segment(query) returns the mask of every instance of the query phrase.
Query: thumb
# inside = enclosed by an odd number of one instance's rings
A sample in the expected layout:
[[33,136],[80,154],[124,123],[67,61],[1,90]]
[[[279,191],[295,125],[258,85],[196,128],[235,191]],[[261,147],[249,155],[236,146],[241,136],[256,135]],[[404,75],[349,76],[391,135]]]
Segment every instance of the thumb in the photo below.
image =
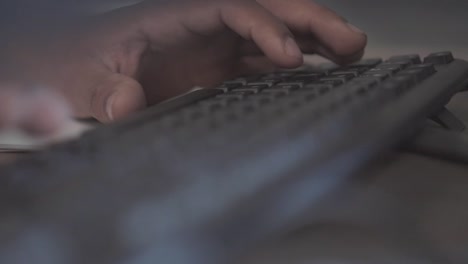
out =
[[145,108],[147,104],[146,97],[141,85],[135,80],[125,75],[114,73],[96,88],[95,92],[91,101],[91,111],[93,116],[101,122],[107,123],[116,120],[126,117],[129,115]]

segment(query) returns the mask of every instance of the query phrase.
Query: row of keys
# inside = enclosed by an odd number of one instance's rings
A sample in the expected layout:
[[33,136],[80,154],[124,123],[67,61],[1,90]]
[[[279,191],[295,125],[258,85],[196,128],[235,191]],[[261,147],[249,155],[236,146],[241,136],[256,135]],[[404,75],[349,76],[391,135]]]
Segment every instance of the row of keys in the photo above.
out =
[[[311,83],[323,78],[337,79],[341,80],[345,82],[354,77],[356,77],[370,70],[376,71],[378,69],[390,71],[394,72],[409,67],[407,66],[422,64],[423,61],[419,55],[407,55],[403,56],[396,56],[392,57],[383,63],[381,59],[369,59],[363,60],[345,67],[339,67],[335,65],[332,69],[328,69],[324,68],[311,71],[300,71],[296,72],[292,71],[280,72],[272,73],[264,75],[243,77],[224,82],[220,88],[226,92],[236,88],[247,86],[267,86],[275,85],[279,83]],[[449,52],[440,52],[431,54],[424,59],[424,63],[437,65],[442,64],[448,64],[454,60],[453,55]]]
[[[436,72],[432,62],[437,59],[440,63],[450,61],[450,54],[438,53],[429,56],[422,60],[418,55],[398,56],[384,61],[377,59],[364,60],[348,66],[322,72],[309,72],[305,71],[293,72],[280,72],[251,77],[240,78],[226,82],[220,88],[224,93],[212,98],[201,101],[196,106],[186,109],[181,114],[185,121],[192,120],[216,113],[223,109],[230,109],[238,115],[250,113],[272,102],[283,102],[291,106],[297,106],[311,101],[328,94],[339,87],[344,92],[334,93],[331,102],[334,107],[350,102],[356,98],[365,97],[376,102],[403,94],[416,84],[427,78]],[[170,122],[175,125],[181,122]],[[377,93],[380,98],[374,98]]]

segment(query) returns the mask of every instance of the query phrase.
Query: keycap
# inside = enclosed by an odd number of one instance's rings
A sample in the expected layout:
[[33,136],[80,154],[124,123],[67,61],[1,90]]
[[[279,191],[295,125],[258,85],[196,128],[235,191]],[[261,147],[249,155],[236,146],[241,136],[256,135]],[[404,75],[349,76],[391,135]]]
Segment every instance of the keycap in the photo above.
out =
[[243,85],[239,86],[235,86],[224,85],[220,86],[215,89],[220,90],[225,93],[226,93],[232,90],[237,87],[241,87]]
[[434,72],[435,74],[435,69],[433,65],[422,65],[421,67],[413,66],[401,72],[400,74],[405,75],[411,75],[415,77],[417,81],[418,82],[419,82],[427,78],[433,74]]
[[344,70],[336,71],[330,74],[330,76],[343,75],[350,75],[352,77],[357,77],[361,72],[357,69],[350,69],[348,70]]
[[379,80],[375,78],[371,77],[358,77],[349,82],[348,84],[357,85],[364,87],[367,89],[369,89],[373,88],[379,84]]
[[270,87],[267,89],[265,89],[265,91],[272,90],[285,90],[292,91],[296,90],[300,88],[300,86],[294,85],[278,85]]
[[441,65],[448,64],[454,61],[454,58],[452,53],[450,52],[436,52],[438,53],[433,53],[429,55],[424,59],[424,63],[428,63],[436,65]]
[[223,87],[225,87],[229,89],[231,89],[243,86],[247,84],[247,81],[244,79],[239,79],[235,80],[226,81],[223,83]]
[[233,99],[241,100],[254,93],[249,91],[243,91],[237,92],[234,91],[227,93],[216,96],[216,98],[228,99],[235,100]]
[[406,61],[410,62],[412,64],[418,64],[422,63],[420,56],[416,54],[412,54],[410,55],[394,56],[387,60],[387,62],[391,62]]
[[335,78],[340,79],[344,82],[346,82],[357,76],[357,74],[353,73],[345,73],[335,72],[328,76],[331,78]]
[[289,82],[297,82],[310,83],[316,81],[321,77],[323,76],[322,74],[318,74],[312,73],[314,74],[302,74],[294,76],[291,77],[286,80]]
[[275,85],[276,87],[280,87],[292,89],[298,89],[304,86],[304,82],[283,82]]
[[286,81],[288,79],[285,77],[262,77],[259,81],[263,82],[267,82],[273,84],[273,85],[278,83]]
[[354,63],[347,67],[373,67],[383,62],[381,58],[371,58],[369,59],[365,59]]
[[285,72],[278,72],[272,73],[266,76],[275,77],[290,77],[298,73],[291,71],[287,71]]
[[435,68],[433,64],[421,64],[417,65],[414,65],[408,68],[411,69],[423,69],[424,71],[425,77],[428,77],[436,72]]
[[362,77],[366,77],[373,78],[378,81],[381,82],[385,80],[391,76],[390,73],[382,71],[376,72],[370,72],[368,71],[362,75]]
[[343,79],[339,78],[333,78],[329,77],[331,78],[323,78],[316,82],[314,83],[321,84],[328,84],[333,86],[334,87],[341,85],[345,82]]
[[398,72],[404,69],[404,67],[403,66],[399,64],[383,63],[368,71],[379,71],[381,70],[388,71],[393,75]]
[[362,73],[367,71],[373,67],[367,66],[361,66],[357,65],[355,66],[351,65],[343,68],[340,68],[333,72],[353,72],[358,74],[358,75]]
[[410,60],[400,60],[402,61],[398,61],[386,62],[381,64],[376,67],[383,68],[388,67],[392,68],[393,67],[398,67],[402,70],[407,68],[412,65],[413,65],[413,62]]
[[251,88],[260,88],[262,89],[273,86],[276,83],[274,82],[266,81],[262,81],[260,82],[249,82],[246,86],[246,87]]
[[383,79],[385,79],[394,75],[396,72],[392,71],[394,70],[386,69],[379,69],[373,68],[375,69],[372,69],[363,74],[363,76],[370,75],[379,75],[388,76]]
[[258,93],[262,91],[264,89],[268,87],[258,86],[251,86],[253,87],[246,86],[242,86],[244,87],[234,89],[231,91],[240,92],[245,92]]

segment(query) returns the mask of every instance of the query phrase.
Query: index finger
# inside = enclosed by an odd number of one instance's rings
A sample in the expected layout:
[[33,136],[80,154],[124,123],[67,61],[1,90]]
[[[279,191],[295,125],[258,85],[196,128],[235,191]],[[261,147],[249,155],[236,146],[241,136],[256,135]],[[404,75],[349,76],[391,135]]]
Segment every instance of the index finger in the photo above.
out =
[[362,54],[367,42],[367,37],[363,31],[350,24],[341,17],[331,10],[312,1],[308,0],[292,0],[288,1],[276,0],[256,0],[280,19],[293,31],[298,33],[303,36],[307,36],[319,42],[322,46],[316,51],[323,55],[329,57],[339,63],[348,58],[356,58],[356,55]]

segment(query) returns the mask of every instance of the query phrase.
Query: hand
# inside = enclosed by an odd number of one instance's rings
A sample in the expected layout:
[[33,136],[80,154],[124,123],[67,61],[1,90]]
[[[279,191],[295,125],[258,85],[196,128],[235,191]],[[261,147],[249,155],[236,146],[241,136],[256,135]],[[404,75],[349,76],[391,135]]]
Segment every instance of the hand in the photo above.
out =
[[359,59],[362,55],[366,42],[365,34],[328,9],[308,0],[173,0],[169,1],[149,1],[98,16],[66,35],[39,38],[26,42],[33,46],[16,47],[11,63],[18,78],[25,78],[29,81],[56,88],[69,102],[75,115],[79,117],[94,117],[103,122],[107,122],[125,117],[151,104],[181,93],[195,86],[211,87],[228,78],[241,74],[280,67],[294,68],[303,64],[302,53],[317,53],[338,63],[343,64]]
[[4,84],[0,88],[0,129],[6,129],[11,128],[20,129],[33,135],[40,136],[52,136],[56,132],[70,120],[71,112],[64,100],[59,96],[49,89],[39,88],[32,89],[19,86],[9,86]]

